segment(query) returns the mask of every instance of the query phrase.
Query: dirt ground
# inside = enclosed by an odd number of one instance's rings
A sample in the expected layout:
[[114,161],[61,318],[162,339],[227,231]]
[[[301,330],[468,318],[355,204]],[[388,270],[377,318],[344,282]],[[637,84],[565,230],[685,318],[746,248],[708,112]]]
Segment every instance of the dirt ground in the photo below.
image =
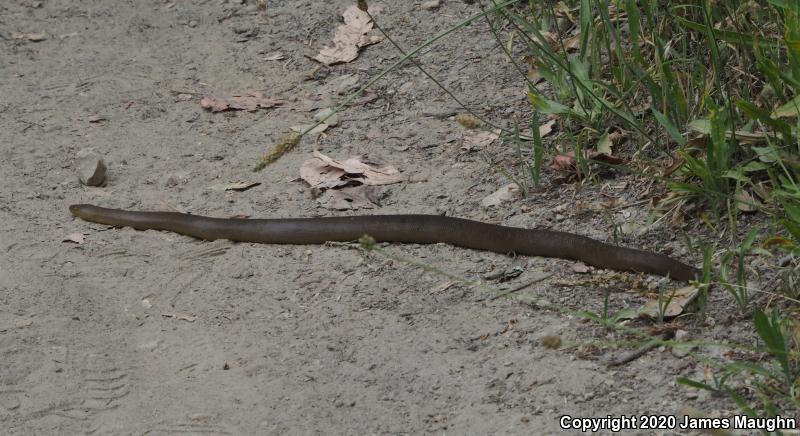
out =
[[[400,57],[387,41],[365,48],[356,61],[318,70],[311,81],[305,78],[318,64],[308,58],[329,42],[349,1],[271,1],[264,17],[250,1],[127,1],[13,0],[0,3],[0,221],[0,421],[5,434],[559,434],[559,417],[676,413],[688,406],[723,415],[736,411],[732,403],[676,385],[676,375],[704,379],[705,366],[670,349],[657,349],[626,365],[611,369],[604,364],[624,351],[594,344],[627,337],[571,316],[506,299],[491,299],[492,294],[350,245],[283,246],[201,241],[172,233],[110,228],[73,219],[66,208],[75,202],[142,210],[180,210],[210,216],[303,217],[343,214],[438,213],[517,226],[568,230],[610,242],[612,229],[609,213],[600,213],[601,190],[626,203],[640,200],[645,187],[622,175],[578,190],[573,183],[557,183],[550,172],[528,198],[487,210],[480,200],[509,182],[499,169],[515,170],[516,148],[498,141],[484,150],[466,151],[460,145],[466,130],[447,116],[456,105],[411,65],[398,69],[373,87],[377,100],[349,108],[323,138],[306,138],[297,148],[260,173],[251,172],[256,159],[291,126],[311,122],[315,100],[334,105],[353,87],[350,78],[359,86]],[[605,270],[579,271],[571,261],[535,258],[522,262],[524,273],[503,284],[484,279],[486,274],[516,263],[506,256],[445,246],[391,245],[385,251],[420,261],[455,275],[510,289],[547,274],[553,275],[520,292],[577,310],[601,311],[606,291],[613,310],[641,307],[647,292]],[[498,123],[530,119],[523,86],[484,23],[475,23],[420,56],[423,64],[469,105]],[[380,209],[338,212],[321,208],[297,174],[314,145],[335,159],[363,154],[395,165],[414,181],[380,187]],[[385,2],[378,20],[405,47],[413,47],[479,10],[477,5],[451,0],[430,11],[417,2]],[[207,112],[198,103],[204,95],[231,94],[254,88],[286,102],[280,107],[252,112]],[[620,234],[622,244],[653,250],[672,249],[675,256],[698,265],[676,230],[663,221],[643,235]],[[77,181],[76,152],[90,146],[104,155],[109,169],[107,186],[90,189]],[[684,323],[691,338],[727,338],[747,329],[712,317],[704,324]],[[650,212],[642,206],[612,211],[615,224],[644,222]],[[241,180],[262,183],[244,192],[213,190],[211,186]],[[561,349],[546,349],[539,340],[548,334],[562,337]],[[35,43],[14,33],[46,32],[46,39]],[[75,232],[86,234],[82,245],[63,240]],[[727,308],[729,301],[721,294],[709,304]]]

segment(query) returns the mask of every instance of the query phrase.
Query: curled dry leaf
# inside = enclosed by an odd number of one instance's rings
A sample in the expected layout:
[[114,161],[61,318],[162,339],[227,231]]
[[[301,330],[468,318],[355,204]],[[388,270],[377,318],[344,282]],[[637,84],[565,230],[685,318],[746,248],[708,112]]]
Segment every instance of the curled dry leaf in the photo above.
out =
[[262,92],[253,90],[248,90],[245,95],[235,95],[228,97],[220,97],[206,96],[202,98],[200,103],[203,108],[216,112],[227,110],[244,110],[252,112],[260,108],[271,108],[282,104],[281,100],[266,97]]
[[312,158],[305,161],[300,169],[300,177],[311,186],[317,188],[332,188],[355,183],[366,185],[383,185],[397,183],[402,180],[397,169],[392,166],[368,161],[361,157],[351,157],[344,161],[337,161],[315,150]]
[[[559,171],[572,171],[576,169],[576,160],[574,151],[570,151],[566,153],[554,156],[549,167],[554,170]],[[614,165],[623,163],[622,159],[616,156],[608,155],[593,150],[588,152],[587,159],[603,162]]]
[[327,65],[352,61],[358,57],[359,49],[368,45],[374,44],[382,41],[382,37],[375,35],[367,35],[373,29],[373,24],[367,13],[359,9],[356,5],[352,5],[343,12],[344,24],[339,26],[336,30],[333,41],[333,46],[323,48],[313,59],[318,61]]
[[736,205],[738,210],[745,213],[750,213],[756,211],[764,205],[749,191],[745,190],[741,190],[733,196],[736,201]]
[[486,147],[499,138],[499,134],[489,131],[481,131],[471,135],[463,136],[462,149],[468,151],[472,151],[482,149]]

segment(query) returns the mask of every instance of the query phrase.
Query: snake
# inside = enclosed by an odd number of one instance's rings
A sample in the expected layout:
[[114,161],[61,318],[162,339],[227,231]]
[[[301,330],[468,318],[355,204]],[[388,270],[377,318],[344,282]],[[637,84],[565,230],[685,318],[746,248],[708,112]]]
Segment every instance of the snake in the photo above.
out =
[[273,244],[320,244],[331,241],[345,242],[354,241],[365,235],[371,236],[376,242],[428,244],[443,243],[466,248],[500,253],[570,259],[601,268],[659,275],[682,281],[689,281],[700,277],[698,269],[663,254],[609,244],[581,235],[553,230],[518,228],[441,215],[375,215],[297,218],[249,219],[217,218],[173,212],[134,211],[108,208],[87,204],[76,204],[68,207],[71,214],[86,221],[118,227],[131,227],[138,230],[157,230],[170,231],[204,240],[227,239],[232,241]]

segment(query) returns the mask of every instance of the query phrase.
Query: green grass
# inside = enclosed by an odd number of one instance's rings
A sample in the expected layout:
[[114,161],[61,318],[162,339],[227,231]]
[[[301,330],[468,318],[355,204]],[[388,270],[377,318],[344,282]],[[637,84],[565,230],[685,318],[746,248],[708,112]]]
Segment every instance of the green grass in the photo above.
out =
[[[797,271],[787,267],[783,283],[777,290],[785,296],[767,318],[760,308],[767,301],[749,290],[746,258],[771,255],[761,244],[772,240],[767,246],[777,256],[800,255],[800,140],[798,136],[800,97],[800,2],[777,0],[754,2],[741,0],[695,1],[573,0],[561,2],[537,2],[501,8],[487,21],[498,39],[521,42],[530,62],[530,68],[548,83],[548,89],[528,82],[528,99],[536,113],[557,116],[576,155],[582,156],[587,145],[604,143],[611,129],[628,133],[635,149],[626,151],[650,166],[662,165],[672,155],[684,163],[666,177],[655,176],[672,195],[663,205],[693,205],[716,241],[703,243],[704,283],[699,301],[701,315],[706,313],[710,283],[717,283],[727,290],[742,314],[753,314],[754,328],[764,344],[766,360],[757,365],[738,364],[723,368],[718,387],[684,380],[685,384],[724,392],[748,414],[772,416],[788,409],[798,413],[798,350],[787,333],[796,322],[798,287]],[[761,214],[764,228],[741,229],[742,213]],[[735,376],[753,381],[747,393],[729,387],[726,383]],[[543,142],[533,140],[534,161],[529,168],[541,167]],[[714,259],[711,246],[730,246]],[[539,171],[531,171],[533,182],[538,182]],[[507,55],[512,59],[516,57],[507,43]],[[641,162],[629,162],[632,168]]]

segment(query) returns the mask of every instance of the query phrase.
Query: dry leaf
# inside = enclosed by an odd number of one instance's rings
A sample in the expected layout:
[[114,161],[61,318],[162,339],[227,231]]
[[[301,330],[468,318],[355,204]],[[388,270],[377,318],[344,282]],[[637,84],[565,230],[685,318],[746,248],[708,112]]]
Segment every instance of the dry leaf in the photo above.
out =
[[748,213],[757,211],[763,204],[748,191],[746,190],[742,190],[735,194],[734,198],[736,202],[737,209],[742,212]]
[[356,183],[367,185],[381,185],[397,183],[402,180],[397,169],[392,166],[366,161],[361,157],[351,157],[344,161],[337,161],[315,150],[312,158],[305,161],[300,169],[300,177],[313,187],[320,188],[331,188]]
[[482,206],[488,208],[493,206],[497,206],[503,203],[518,197],[520,192],[519,186],[515,183],[509,183],[481,200]]
[[553,131],[553,127],[555,126],[556,120],[552,119],[539,126],[539,134],[540,138],[542,138],[548,135]]
[[[666,306],[663,310],[663,317],[674,317],[681,314],[696,297],[698,294],[698,289],[692,286],[687,286],[675,290],[674,292],[663,292],[661,304]],[[656,297],[647,301],[640,313],[643,316],[654,318],[658,318],[659,308],[659,299],[657,295]]]
[[373,201],[372,197],[374,196],[369,187],[363,185],[357,186],[344,187],[340,189],[329,189],[324,191],[317,199],[320,204],[327,209],[340,210],[351,210],[363,208],[371,209],[377,206],[377,202]]
[[[559,171],[572,171],[576,169],[576,160],[574,151],[570,151],[566,153],[554,156],[549,167],[554,170]],[[622,159],[616,156],[603,154],[596,151],[592,150],[588,152],[587,159],[603,162],[614,165],[623,163]]]
[[231,183],[223,184],[219,184],[211,186],[210,189],[217,191],[245,191],[253,187],[262,184],[259,182],[255,182],[240,181]]
[[467,135],[463,137],[461,150],[472,151],[482,149],[486,147],[499,138],[499,135],[493,132],[487,131],[481,131],[471,135]]
[[373,24],[367,13],[359,9],[356,5],[352,5],[343,12],[344,24],[339,26],[336,30],[333,40],[333,47],[324,47],[314,59],[329,66],[338,63],[349,62],[357,58],[359,50],[362,47],[380,42],[382,38],[376,35],[366,35],[373,29]]
[[227,110],[246,110],[251,112],[261,108],[271,108],[276,106],[282,104],[281,100],[266,97],[262,92],[253,90],[248,90],[245,95],[236,95],[228,97],[218,97],[206,96],[202,98],[200,103],[203,108],[209,109],[213,112],[217,112]]
[[362,105],[370,103],[378,99],[378,94],[370,90],[366,90],[360,98],[353,102],[353,105]]
[[85,241],[85,234],[83,233],[72,233],[68,235],[61,241],[64,242],[72,242],[78,244],[83,244]]

